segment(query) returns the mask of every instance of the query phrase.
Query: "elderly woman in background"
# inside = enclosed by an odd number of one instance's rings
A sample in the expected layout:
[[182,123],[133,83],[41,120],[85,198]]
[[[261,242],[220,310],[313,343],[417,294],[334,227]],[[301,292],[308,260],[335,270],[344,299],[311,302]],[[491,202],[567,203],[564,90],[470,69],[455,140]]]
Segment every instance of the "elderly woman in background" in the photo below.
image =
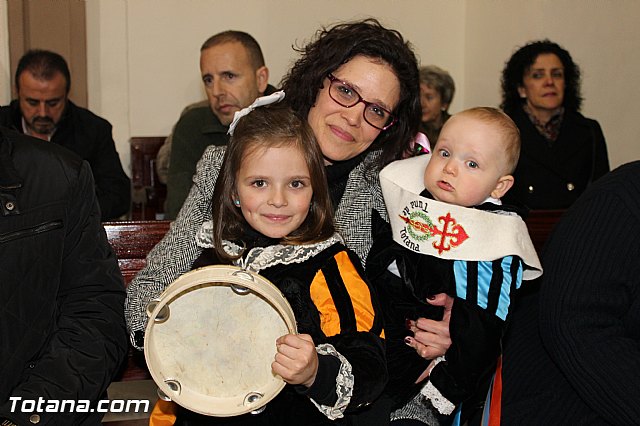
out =
[[604,135],[597,121],[586,118],[579,112],[582,101],[580,90],[580,71],[567,50],[548,40],[543,40],[529,43],[515,52],[506,64],[502,74],[502,109],[516,122],[521,134],[522,145],[519,163],[514,174],[515,184],[504,201],[521,204],[530,209],[566,209],[574,202],[590,183],[610,170]]
[[421,123],[421,131],[426,134],[432,147],[436,144],[441,128],[451,115],[447,112],[453,99],[455,88],[454,81],[448,72],[434,65],[422,66],[419,71],[420,77],[420,99],[422,111]]

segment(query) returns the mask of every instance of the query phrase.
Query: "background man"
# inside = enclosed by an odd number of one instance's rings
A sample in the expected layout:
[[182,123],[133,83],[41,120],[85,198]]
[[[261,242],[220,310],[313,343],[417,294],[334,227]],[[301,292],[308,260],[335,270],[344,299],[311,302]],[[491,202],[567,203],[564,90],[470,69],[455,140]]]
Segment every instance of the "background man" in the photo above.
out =
[[208,101],[192,105],[186,108],[158,155],[157,164],[161,181],[168,162],[167,186],[166,219],[175,219],[190,190],[197,163],[208,145],[225,145],[228,141],[227,131],[236,111],[248,106],[258,97],[276,90],[268,84],[269,71],[265,64],[260,46],[252,36],[244,32],[230,30],[216,34],[205,41],[201,48],[200,65],[201,73]]
[[48,403],[41,404],[40,410],[27,401],[36,401],[89,400],[93,403],[106,397],[105,390],[122,364],[128,347],[123,313],[124,285],[115,256],[108,243],[100,218],[92,174],[88,164],[76,155],[57,145],[26,136],[0,126],[0,284],[0,425],[98,425],[104,413],[72,412],[67,407],[64,413],[47,412]]
[[112,127],[108,122],[87,110],[72,103],[68,98],[71,82],[69,68],[63,57],[56,53],[44,50],[30,50],[20,60],[16,71],[15,80],[18,98],[5,107],[0,107],[0,124],[26,134],[58,144],[74,152],[89,163],[93,174],[102,220],[114,219],[128,212],[130,205],[130,182],[122,167],[112,136]]

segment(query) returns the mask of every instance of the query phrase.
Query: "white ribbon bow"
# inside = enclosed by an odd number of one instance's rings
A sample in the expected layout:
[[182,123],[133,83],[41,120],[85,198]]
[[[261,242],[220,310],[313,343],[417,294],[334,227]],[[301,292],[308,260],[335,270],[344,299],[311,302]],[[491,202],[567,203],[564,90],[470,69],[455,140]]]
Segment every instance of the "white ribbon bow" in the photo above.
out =
[[239,120],[243,117],[247,115],[256,108],[262,106],[268,105],[274,103],[280,102],[285,96],[285,92],[281,90],[273,93],[270,95],[259,97],[250,105],[246,107],[239,111],[236,111],[232,122],[230,125],[227,134],[232,135],[237,124]]

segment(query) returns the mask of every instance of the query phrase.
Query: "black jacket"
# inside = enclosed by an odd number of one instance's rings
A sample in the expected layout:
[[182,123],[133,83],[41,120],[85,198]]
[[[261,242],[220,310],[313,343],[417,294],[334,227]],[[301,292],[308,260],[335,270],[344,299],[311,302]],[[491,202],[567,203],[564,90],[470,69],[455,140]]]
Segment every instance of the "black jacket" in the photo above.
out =
[[640,261],[640,161],[622,166],[597,181],[571,208],[556,227],[547,244],[542,261],[544,271],[539,292],[523,295],[516,306],[504,347],[502,378],[502,425],[640,425]]
[[514,111],[508,113],[520,130],[522,144],[520,158],[514,175],[515,181],[513,187],[502,199],[507,203],[525,206],[530,209],[564,209],[569,207],[584,191],[589,184],[609,171],[609,164],[604,135],[597,121],[586,118],[578,112],[566,110],[557,140],[550,144],[537,130],[521,107]]
[[[112,127],[110,123],[86,109],[79,107],[69,101],[51,141],[72,151],[89,163],[93,174],[98,201],[101,211],[101,217],[103,221],[117,218],[129,211],[131,192],[130,181],[123,169],[112,136]],[[18,100],[13,100],[10,105],[0,108],[0,125],[22,132],[22,118]]]
[[[20,425],[30,424],[29,417],[34,413],[23,413],[11,411],[10,397],[19,397],[25,400],[99,400],[122,363],[127,349],[127,341],[123,314],[124,286],[114,253],[108,243],[104,229],[101,224],[91,172],[86,162],[59,146],[0,127],[0,422],[5,417]],[[58,414],[41,412],[39,425],[100,424],[101,413],[73,413]]]

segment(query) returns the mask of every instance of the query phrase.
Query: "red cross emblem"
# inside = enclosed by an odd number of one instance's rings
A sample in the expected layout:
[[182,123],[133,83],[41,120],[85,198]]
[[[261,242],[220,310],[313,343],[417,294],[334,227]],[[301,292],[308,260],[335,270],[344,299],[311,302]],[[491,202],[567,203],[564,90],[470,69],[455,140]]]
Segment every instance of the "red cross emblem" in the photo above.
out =
[[438,254],[442,254],[443,251],[447,251],[462,244],[469,237],[462,225],[458,224],[449,212],[445,216],[441,216],[437,219],[442,223],[442,229],[438,229],[435,225],[431,225],[400,215],[400,218],[416,230],[423,233],[440,236],[440,238],[432,243],[433,247],[438,250]]

